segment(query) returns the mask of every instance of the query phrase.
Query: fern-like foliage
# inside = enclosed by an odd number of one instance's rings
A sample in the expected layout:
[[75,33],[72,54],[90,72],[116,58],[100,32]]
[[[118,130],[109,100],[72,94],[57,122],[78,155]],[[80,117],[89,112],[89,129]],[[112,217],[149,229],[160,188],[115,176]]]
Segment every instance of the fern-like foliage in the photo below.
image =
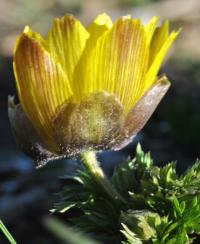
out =
[[112,187],[122,198],[111,198],[97,183],[94,178],[86,168],[80,169],[74,177],[65,177],[67,184],[59,194],[59,200],[55,205],[55,211],[60,212],[69,212],[75,209],[79,210],[79,215],[70,219],[74,225],[85,233],[91,235],[101,243],[109,243],[138,244],[142,243],[153,244],[185,244],[192,243],[195,238],[200,234],[200,161],[197,162],[180,177],[176,172],[176,167],[175,163],[168,164],[163,167],[154,166],[150,154],[143,152],[140,145],[137,146],[135,159],[128,159],[115,168],[113,175],[109,180]]

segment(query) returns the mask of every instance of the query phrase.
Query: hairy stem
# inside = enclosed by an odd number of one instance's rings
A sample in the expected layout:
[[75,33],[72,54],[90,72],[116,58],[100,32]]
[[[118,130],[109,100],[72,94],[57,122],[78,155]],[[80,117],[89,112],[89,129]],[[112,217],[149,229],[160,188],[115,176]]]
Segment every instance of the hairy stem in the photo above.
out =
[[99,164],[98,160],[97,162],[96,153],[93,151],[85,151],[81,153],[81,160],[84,165],[90,173],[94,178],[97,183],[108,196],[112,199],[116,200],[120,200],[121,202],[125,202],[125,201],[121,195],[113,188],[107,178]]

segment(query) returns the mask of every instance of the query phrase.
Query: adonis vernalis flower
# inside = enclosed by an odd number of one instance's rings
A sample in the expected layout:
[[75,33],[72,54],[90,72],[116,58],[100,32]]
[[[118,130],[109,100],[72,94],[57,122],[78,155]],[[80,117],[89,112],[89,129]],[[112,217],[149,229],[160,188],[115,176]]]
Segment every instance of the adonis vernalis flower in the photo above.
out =
[[91,148],[95,150],[119,149],[126,145],[141,129],[149,118],[168,89],[170,84],[165,76],[158,77],[158,72],[167,51],[179,33],[175,31],[169,33],[169,24],[166,20],[161,26],[157,27],[158,17],[153,17],[146,25],[142,25],[140,21],[127,16],[118,19],[113,23],[107,14],[100,14],[91,24],[88,28],[84,28],[80,22],[71,15],[66,15],[60,19],[56,18],[46,38],[26,27],[16,42],[14,53],[14,70],[19,97],[20,105],[15,105],[11,97],[9,100],[9,114],[11,125],[17,141],[25,151],[39,160],[49,160],[63,155],[70,157],[77,155],[81,151]]

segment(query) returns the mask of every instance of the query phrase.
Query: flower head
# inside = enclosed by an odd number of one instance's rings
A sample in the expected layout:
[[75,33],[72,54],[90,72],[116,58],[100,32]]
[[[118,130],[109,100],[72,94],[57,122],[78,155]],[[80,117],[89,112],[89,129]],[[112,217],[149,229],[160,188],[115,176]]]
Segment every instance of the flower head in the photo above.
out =
[[81,151],[90,148],[98,150],[113,149],[120,149],[130,141],[144,125],[168,89],[170,83],[165,76],[157,77],[159,69],[167,51],[177,36],[178,32],[169,33],[169,22],[165,22],[157,28],[158,17],[153,17],[147,25],[142,25],[139,19],[133,19],[129,16],[120,18],[113,23],[107,14],[100,14],[86,30],[81,23],[71,15],[66,15],[60,19],[55,19],[46,39],[27,27],[17,40],[14,52],[14,70],[19,97],[21,105],[15,106],[10,98],[9,103],[9,116],[13,130],[21,146],[33,156],[42,159],[50,159],[61,155],[74,156]]

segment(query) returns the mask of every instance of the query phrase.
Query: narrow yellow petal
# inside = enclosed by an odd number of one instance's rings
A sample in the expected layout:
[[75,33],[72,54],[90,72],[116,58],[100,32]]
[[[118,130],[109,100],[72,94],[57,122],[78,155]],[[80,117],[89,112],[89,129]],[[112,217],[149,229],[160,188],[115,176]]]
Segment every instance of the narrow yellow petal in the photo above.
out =
[[159,17],[155,16],[145,25],[146,39],[147,37],[147,44],[150,45],[151,43],[152,38],[154,34],[158,20],[159,20]]
[[116,21],[112,28],[106,32],[97,40],[97,44],[88,57],[85,63],[85,71],[83,79],[84,89],[84,94],[99,91],[106,91],[117,96],[125,107],[126,112],[131,108],[140,95],[143,85],[142,81],[147,69],[148,63],[148,51],[145,32],[139,20],[127,19],[122,18]]
[[14,55],[14,69],[19,96],[21,104],[28,117],[39,134],[44,140],[44,138],[51,143],[52,139],[52,119],[58,109],[68,98],[72,96],[72,92],[67,77],[63,71],[59,64],[54,63],[49,54],[38,38],[33,38],[37,35],[26,29],[24,34],[21,35],[18,40]]
[[104,32],[109,30],[112,26],[112,21],[108,15],[104,13],[99,15],[98,15],[92,23],[87,29],[90,35],[90,36],[87,41],[86,48],[87,49],[86,52],[91,51],[94,46],[95,46],[98,39]]
[[[82,82],[85,71],[85,63],[88,58],[88,56],[96,45],[98,39],[107,31],[112,27],[112,22],[109,16],[104,13],[99,15],[98,15],[95,19],[87,29],[88,32],[90,36],[89,37],[87,40],[85,48],[79,62],[78,63],[75,69],[74,75],[73,80],[74,78],[74,83],[76,83],[80,84],[80,89],[78,90],[82,90],[83,84]],[[73,98],[76,101],[80,101],[83,96],[84,96],[83,92],[79,93],[76,93]]]
[[[46,48],[47,48],[46,42],[44,38],[38,33],[33,31],[29,26],[25,26],[24,31],[23,33],[29,37],[30,38],[35,40],[36,41],[40,42],[43,47]],[[14,46],[17,47],[17,46],[18,45]]]
[[161,65],[165,57],[168,50],[172,44],[174,42],[180,31],[173,31],[161,47],[159,51],[153,61],[153,62],[149,68],[149,69],[146,75],[145,80],[145,91],[155,82],[156,78],[157,75]]
[[90,34],[91,35],[98,35],[99,37],[99,33],[101,34],[106,30],[110,29],[112,26],[112,21],[108,15],[104,13],[99,15],[98,15],[90,25],[87,29],[87,30]]
[[51,28],[48,34],[47,40],[49,47],[49,51],[52,57],[56,62],[60,63],[63,69],[66,73],[68,77],[73,91],[79,94],[81,84],[78,83],[79,79],[78,78],[79,74],[74,72],[76,66],[80,58],[85,47],[86,41],[89,36],[88,32],[86,30],[78,20],[71,15],[66,15],[60,19],[55,19]]
[[169,35],[169,21],[164,21],[162,25],[159,27],[157,27],[152,38],[150,49],[150,54],[149,63],[149,67],[152,64],[156,56],[167,39],[168,39]]

